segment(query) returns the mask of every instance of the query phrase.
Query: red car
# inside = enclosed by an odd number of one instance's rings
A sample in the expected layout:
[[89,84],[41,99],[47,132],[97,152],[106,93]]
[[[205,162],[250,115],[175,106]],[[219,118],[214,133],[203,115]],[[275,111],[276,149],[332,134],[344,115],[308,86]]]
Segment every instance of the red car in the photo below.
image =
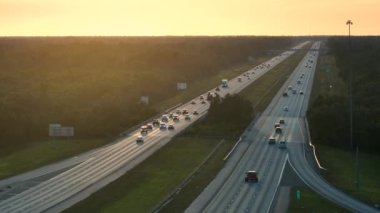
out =
[[256,171],[249,171],[247,172],[246,173],[245,182],[258,182],[258,178],[257,173]]

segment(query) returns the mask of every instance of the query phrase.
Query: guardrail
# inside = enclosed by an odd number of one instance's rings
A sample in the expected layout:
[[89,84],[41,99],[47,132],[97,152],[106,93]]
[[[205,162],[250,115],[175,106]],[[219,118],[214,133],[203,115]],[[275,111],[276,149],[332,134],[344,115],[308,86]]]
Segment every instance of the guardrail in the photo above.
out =
[[319,168],[319,169],[326,170],[328,170],[323,167],[322,167],[317,157],[316,153],[316,149],[314,145],[312,143],[309,127],[307,117],[305,116],[304,118],[305,126],[307,134],[307,137],[309,142],[309,146],[312,148],[314,157],[316,163]]

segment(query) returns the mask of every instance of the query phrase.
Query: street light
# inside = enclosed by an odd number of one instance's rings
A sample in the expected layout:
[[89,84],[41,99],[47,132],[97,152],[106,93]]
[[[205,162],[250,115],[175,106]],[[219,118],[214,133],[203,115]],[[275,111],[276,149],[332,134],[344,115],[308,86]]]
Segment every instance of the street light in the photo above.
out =
[[[353,149],[353,103],[352,86],[353,88],[352,79],[352,56],[351,58],[350,56],[350,62],[349,79],[349,89],[350,109],[350,138],[351,148]],[[360,184],[359,179],[359,162],[358,158],[359,152],[358,147],[358,143],[356,143],[355,165],[355,179],[356,191],[359,192],[359,188]],[[347,26],[348,24],[349,34],[349,47],[350,55],[351,56],[351,38],[350,28],[353,23],[350,19],[346,23]]]

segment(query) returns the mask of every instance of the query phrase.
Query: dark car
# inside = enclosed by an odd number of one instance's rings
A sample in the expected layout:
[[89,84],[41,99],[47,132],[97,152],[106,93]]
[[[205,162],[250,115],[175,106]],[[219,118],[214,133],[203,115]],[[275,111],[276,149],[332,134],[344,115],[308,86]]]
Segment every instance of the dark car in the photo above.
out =
[[174,125],[169,125],[168,128],[168,130],[174,130],[175,129]]
[[245,182],[258,182],[258,178],[257,173],[256,171],[249,171],[247,172],[246,173]]
[[199,113],[195,110],[193,113],[193,115],[198,115]]
[[154,119],[152,123],[153,125],[154,126],[159,126],[160,124],[160,123],[156,118],[155,121]]

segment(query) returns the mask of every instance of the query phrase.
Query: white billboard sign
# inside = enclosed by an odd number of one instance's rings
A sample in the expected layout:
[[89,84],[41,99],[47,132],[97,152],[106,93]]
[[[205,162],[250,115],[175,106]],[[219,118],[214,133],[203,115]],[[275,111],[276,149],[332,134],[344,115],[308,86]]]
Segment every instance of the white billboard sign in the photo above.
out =
[[177,90],[186,90],[187,88],[187,83],[185,82],[178,82],[177,85]]

